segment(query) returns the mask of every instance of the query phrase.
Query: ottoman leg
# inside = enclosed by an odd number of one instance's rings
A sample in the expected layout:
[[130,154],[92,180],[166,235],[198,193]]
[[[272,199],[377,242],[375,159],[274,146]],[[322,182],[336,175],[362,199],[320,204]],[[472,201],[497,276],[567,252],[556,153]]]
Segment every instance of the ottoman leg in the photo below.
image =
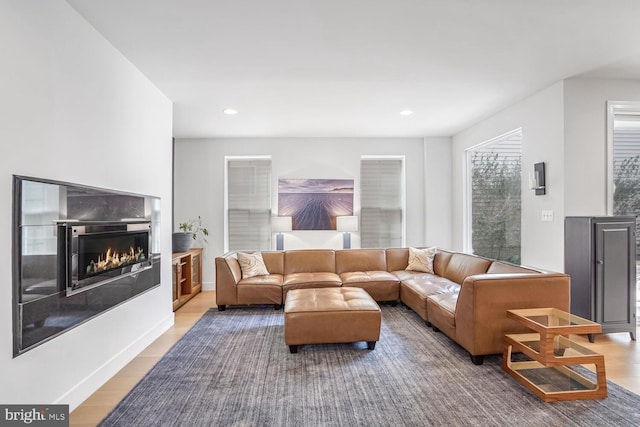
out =
[[373,350],[375,349],[376,341],[367,341],[367,349],[369,350]]
[[290,353],[294,354],[298,352],[298,345],[290,345],[289,347]]

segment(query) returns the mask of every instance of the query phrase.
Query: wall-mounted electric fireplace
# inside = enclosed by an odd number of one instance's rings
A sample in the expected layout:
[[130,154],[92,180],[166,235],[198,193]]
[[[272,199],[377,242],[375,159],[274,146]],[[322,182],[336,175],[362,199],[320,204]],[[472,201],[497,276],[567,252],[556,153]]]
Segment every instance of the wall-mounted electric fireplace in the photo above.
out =
[[159,285],[160,281],[160,198],[34,178],[14,176],[14,213],[12,266],[13,270],[13,315],[14,357],[116,306]]
[[96,223],[67,223],[59,224],[59,236],[63,237],[66,256],[61,258],[62,264],[60,268],[64,269],[66,280],[66,294],[70,295],[96,287],[126,276],[136,275],[147,269],[151,268],[151,260],[149,255],[151,223],[147,221],[143,222],[130,222],[122,221],[116,223],[112,222]]

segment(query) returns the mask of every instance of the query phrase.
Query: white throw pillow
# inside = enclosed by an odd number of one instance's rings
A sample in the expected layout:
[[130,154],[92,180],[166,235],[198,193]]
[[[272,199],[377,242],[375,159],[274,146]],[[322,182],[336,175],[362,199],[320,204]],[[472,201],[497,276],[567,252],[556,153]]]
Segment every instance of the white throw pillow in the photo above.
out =
[[417,271],[429,273],[434,273],[433,267],[433,263],[437,250],[436,246],[424,249],[409,248],[409,256],[408,265],[406,269],[412,271]]
[[268,275],[270,274],[266,267],[262,256],[260,252],[248,253],[238,252],[237,256],[242,272],[242,278],[248,278],[256,276],[264,275]]

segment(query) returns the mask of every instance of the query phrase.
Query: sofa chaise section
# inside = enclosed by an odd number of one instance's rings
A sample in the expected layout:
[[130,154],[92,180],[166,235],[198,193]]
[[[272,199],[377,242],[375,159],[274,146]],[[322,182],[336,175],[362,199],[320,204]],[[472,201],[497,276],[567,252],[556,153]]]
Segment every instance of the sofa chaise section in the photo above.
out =
[[490,260],[476,256],[462,253],[453,253],[446,251],[437,251],[433,264],[434,274],[409,271],[395,273],[403,277],[400,287],[401,299],[403,303],[411,308],[429,325],[429,318],[427,300],[429,296],[441,294],[456,296],[460,290],[460,286],[464,279],[470,275],[486,273],[491,263]]
[[428,296],[426,303],[429,322],[435,330],[443,332],[469,352],[473,363],[482,365],[485,355],[498,354],[503,351],[503,339],[505,334],[524,333],[530,332],[527,328],[506,317],[507,310],[514,309],[552,307],[569,312],[570,281],[568,275],[512,265],[499,261],[492,261],[486,273],[467,276],[462,282],[459,292],[435,294]]

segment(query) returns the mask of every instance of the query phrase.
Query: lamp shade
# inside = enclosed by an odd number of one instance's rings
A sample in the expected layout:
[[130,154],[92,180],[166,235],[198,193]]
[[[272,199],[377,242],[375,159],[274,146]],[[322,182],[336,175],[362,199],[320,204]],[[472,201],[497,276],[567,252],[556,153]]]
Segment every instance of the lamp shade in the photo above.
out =
[[337,231],[348,232],[358,231],[358,216],[337,216]]
[[292,217],[288,216],[278,216],[271,218],[271,226],[272,232],[281,232],[292,231]]

